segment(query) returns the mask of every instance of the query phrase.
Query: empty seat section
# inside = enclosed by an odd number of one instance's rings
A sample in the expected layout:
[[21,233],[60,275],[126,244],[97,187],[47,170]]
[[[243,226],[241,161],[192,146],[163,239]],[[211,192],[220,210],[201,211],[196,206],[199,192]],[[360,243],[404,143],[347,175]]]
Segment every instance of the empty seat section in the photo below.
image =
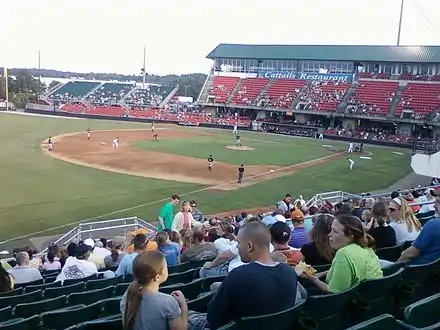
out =
[[115,116],[120,117],[125,115],[126,111],[124,108],[117,106],[110,106],[106,107],[102,106],[94,106],[90,108],[89,108],[82,113],[87,114],[98,115],[111,116]]
[[86,100],[96,104],[115,104],[119,103],[130,90],[134,88],[133,84],[113,82],[105,83],[86,97]]
[[271,80],[267,78],[246,78],[241,81],[240,86],[233,96],[232,99],[232,104],[237,105],[245,105],[249,106],[253,104],[255,100],[262,90],[268,83]]
[[65,104],[60,107],[60,110],[63,111],[73,113],[80,113],[87,108],[82,104]]
[[396,109],[395,115],[400,117],[402,110],[407,109],[413,110],[416,117],[424,117],[430,114],[440,106],[440,84],[435,83],[431,84],[427,83],[408,83],[402,95],[401,101]]
[[276,108],[290,108],[297,95],[307,82],[304,80],[282,79],[276,79],[273,83],[268,89],[263,97],[264,98],[269,100],[268,106]]
[[62,101],[70,101],[74,99],[83,97],[93,89],[100,85],[100,82],[78,81],[70,81],[54,91],[49,96],[50,99]]
[[240,79],[236,77],[216,76],[215,76],[213,81],[213,85],[209,93],[210,96],[215,96],[215,103],[225,103],[227,100],[230,94],[236,85],[239,80]]
[[377,116],[385,116],[388,112],[392,100],[397,92],[398,86],[398,81],[371,81],[359,80],[359,85],[355,89],[349,102],[351,106],[351,112],[361,114]]

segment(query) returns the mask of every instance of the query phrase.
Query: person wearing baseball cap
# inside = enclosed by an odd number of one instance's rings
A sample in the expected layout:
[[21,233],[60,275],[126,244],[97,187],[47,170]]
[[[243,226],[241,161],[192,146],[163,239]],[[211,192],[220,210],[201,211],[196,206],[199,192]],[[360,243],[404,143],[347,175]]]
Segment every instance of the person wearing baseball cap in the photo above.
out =
[[308,241],[308,234],[304,224],[304,218],[305,218],[304,214],[301,210],[297,209],[295,209],[291,214],[292,221],[294,229],[291,234],[291,236],[289,242],[289,246],[293,247],[294,248],[301,249],[303,245],[307,243]]
[[83,243],[77,245],[75,251],[74,256],[67,259],[65,264],[57,278],[56,281],[60,281],[64,282],[64,280],[69,279],[76,279],[85,278],[94,275],[98,273],[98,269],[94,263],[87,260],[89,258],[91,247]]
[[90,250],[90,252],[89,256],[87,260],[94,263],[96,265],[97,269],[101,269],[105,268],[104,258],[94,252],[95,242],[92,238],[89,238],[84,241],[84,244],[88,246]]

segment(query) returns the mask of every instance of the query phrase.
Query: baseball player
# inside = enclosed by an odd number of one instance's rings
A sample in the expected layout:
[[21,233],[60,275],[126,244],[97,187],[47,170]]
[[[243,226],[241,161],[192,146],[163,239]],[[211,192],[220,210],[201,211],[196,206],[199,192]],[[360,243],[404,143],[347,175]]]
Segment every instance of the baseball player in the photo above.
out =
[[151,130],[154,134],[155,130],[155,125],[153,121],[151,124]]
[[349,166],[350,170],[352,170],[355,163],[354,160],[350,159],[352,158],[347,158],[348,162],[349,162]]
[[349,153],[353,153],[353,142],[350,142],[349,145],[347,152]]
[[48,149],[51,153],[53,150],[53,144],[52,139],[50,136],[48,139]]
[[214,161],[213,157],[211,154],[208,158],[208,167],[211,172],[212,169],[213,161]]
[[117,137],[113,140],[112,147],[115,148],[119,148],[119,138]]
[[87,137],[89,141],[91,137],[91,132],[90,128],[88,129],[87,130]]
[[245,169],[244,170],[244,166],[242,163],[238,169],[238,174],[237,172],[238,178],[237,183],[242,183],[243,178]]
[[241,147],[242,146],[241,139],[240,135],[238,133],[235,138],[236,138],[236,145],[237,147]]
[[238,129],[237,125],[234,125],[233,128],[233,132],[231,133],[235,134],[238,134]]
[[154,142],[158,142],[158,135],[156,132],[153,136],[153,140]]

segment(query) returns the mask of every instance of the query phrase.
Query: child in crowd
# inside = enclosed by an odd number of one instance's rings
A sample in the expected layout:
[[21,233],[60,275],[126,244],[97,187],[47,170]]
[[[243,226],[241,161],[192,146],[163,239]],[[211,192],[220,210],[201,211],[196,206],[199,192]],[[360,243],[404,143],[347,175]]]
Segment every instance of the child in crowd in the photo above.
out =
[[179,248],[175,246],[177,245],[171,243],[169,236],[167,232],[159,232],[156,236],[156,241],[158,245],[158,250],[164,254],[168,265],[170,266],[174,266],[180,263],[180,253]]

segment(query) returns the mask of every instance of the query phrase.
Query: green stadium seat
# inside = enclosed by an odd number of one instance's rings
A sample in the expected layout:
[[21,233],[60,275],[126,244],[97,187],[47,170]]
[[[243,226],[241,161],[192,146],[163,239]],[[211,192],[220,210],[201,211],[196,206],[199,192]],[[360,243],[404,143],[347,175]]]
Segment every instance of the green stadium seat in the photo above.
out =
[[44,298],[47,299],[53,298],[57,297],[61,295],[69,295],[73,293],[82,292],[83,292],[85,288],[85,284],[83,282],[71,285],[52,288],[49,288],[44,291]]
[[400,257],[403,250],[403,247],[404,243],[392,247],[382,248],[375,251],[377,256],[382,260],[388,260],[386,261],[396,262]]
[[201,279],[202,284],[201,285],[201,293],[209,292],[210,290],[210,288],[213,283],[222,282],[226,277],[226,275],[222,275],[220,276],[212,276]]
[[219,330],[238,330],[237,324],[235,322],[231,322],[225,325],[220,328],[216,329]]
[[176,273],[169,275],[167,281],[161,285],[164,286],[173,285],[179,283],[187,283],[191,282],[194,278],[195,270],[191,269],[181,273]]
[[0,293],[0,298],[10,296],[20,295],[24,293],[24,288],[22,287],[9,291]]
[[65,330],[119,330],[123,330],[122,319],[121,315],[117,315],[117,316],[109,318],[102,318],[82,323],[75,326],[73,326]]
[[60,270],[48,270],[46,271],[42,271],[41,274],[43,278],[57,276],[60,272]]
[[195,261],[189,261],[189,269],[193,269],[203,267],[203,265],[207,262],[209,262],[215,259],[213,258],[206,258],[208,259],[204,259]]
[[343,329],[350,325],[350,303],[358,291],[359,285],[357,285],[343,292],[331,294],[326,294],[307,297],[306,306],[306,311],[300,317],[299,321],[302,327],[309,329]]
[[35,330],[39,328],[39,326],[40,320],[38,315],[33,316],[27,319],[19,318],[0,323],[0,329],[3,330]]
[[49,98],[54,99],[66,100],[70,100],[75,97],[77,98],[85,96],[88,93],[94,88],[100,85],[100,82],[76,81],[71,81],[57,89],[49,95]]
[[34,281],[31,282],[15,284],[15,288],[25,287],[29,285],[36,285],[43,284],[44,280],[42,279]]
[[412,326],[419,327],[425,327],[432,326],[438,324],[440,330],[440,293],[423,299],[412,304],[405,308],[404,314],[406,323]]
[[71,305],[75,305],[82,304],[89,305],[98,301],[103,300],[109,298],[113,295],[114,291],[114,286],[108,286],[108,287],[100,289],[94,290],[88,290],[84,292],[80,293],[73,293],[68,296],[68,304]]
[[401,263],[395,263],[393,264],[392,264],[383,268],[382,267],[383,277],[391,275],[395,273],[401,269],[405,267],[405,264]]
[[104,279],[91,280],[86,283],[86,289],[89,290],[93,290],[105,288],[109,286],[113,286],[119,284],[122,279],[122,277],[112,277],[114,278]]
[[404,269],[402,268],[393,274],[379,279],[373,279],[364,281],[359,284],[358,290],[352,302],[352,308],[351,315],[355,323],[359,323],[363,321],[383,314],[392,309],[393,292],[400,282]]
[[317,273],[327,271],[331,268],[331,264],[325,264],[327,265],[323,265],[313,266],[313,267],[316,271]]
[[6,321],[11,319],[12,317],[12,307],[8,306],[9,307],[5,307],[1,309],[0,310],[0,322]]
[[162,287],[158,290],[163,293],[169,294],[174,291],[178,290],[182,291],[182,292],[187,300],[191,300],[196,299],[201,292],[202,284],[203,283],[202,279],[198,279],[186,284],[176,285],[174,285]]
[[31,303],[17,304],[14,310],[14,315],[17,317],[27,318],[37,314],[39,314],[47,311],[59,309],[65,307],[66,303],[66,296],[63,295],[59,297],[51,299],[47,299]]
[[210,293],[203,295],[200,297],[193,300],[187,302],[189,310],[194,311],[201,313],[207,313],[207,305],[211,300],[214,295],[214,293]]
[[404,324],[395,319],[392,315],[388,314],[384,314],[365,321],[359,324],[353,326],[345,330],[393,330],[408,329]]
[[131,283],[134,279],[132,274],[126,274],[128,275],[124,275],[123,278],[122,282],[125,283]]
[[48,288],[60,287],[61,286],[61,282],[59,280],[58,282],[46,283],[38,285],[30,285],[25,287],[25,292],[27,293],[39,290],[44,290]]
[[168,271],[169,275],[178,273],[182,273],[193,268],[191,262],[185,262],[178,265],[168,267]]
[[116,296],[118,297],[114,297],[103,300],[103,312],[104,316],[108,316],[117,314],[121,313],[120,308],[120,304],[122,297],[123,296]]
[[127,290],[130,284],[131,283],[121,283],[115,286],[115,295],[118,296],[122,296]]
[[40,314],[44,329],[45,328],[59,330],[65,329],[74,325],[91,320],[96,319],[100,316],[102,308],[102,302],[98,302],[89,306],[81,305],[77,306],[73,306],[70,308],[65,308],[60,310],[47,312]]
[[74,279],[68,279],[63,282],[63,286],[71,285],[74,284],[82,282],[86,282],[90,280],[94,280],[97,279],[98,274],[95,274],[84,278]]
[[41,299],[42,297],[42,292],[43,291],[39,290],[26,294],[19,295],[4,297],[0,297],[0,308],[8,307],[9,306],[14,307],[18,304],[23,303],[29,303],[37,301]]
[[429,220],[430,220],[434,218],[435,216],[435,211],[431,211],[420,214],[416,214],[416,216],[419,220],[423,227]]
[[288,330],[297,329],[298,318],[305,306],[305,302],[304,302],[296,306],[277,313],[270,314],[261,316],[245,317],[235,321],[236,323],[235,328],[242,330],[268,329],[275,330]]
[[49,276],[44,278],[44,283],[52,283],[56,281],[57,277],[58,276]]

